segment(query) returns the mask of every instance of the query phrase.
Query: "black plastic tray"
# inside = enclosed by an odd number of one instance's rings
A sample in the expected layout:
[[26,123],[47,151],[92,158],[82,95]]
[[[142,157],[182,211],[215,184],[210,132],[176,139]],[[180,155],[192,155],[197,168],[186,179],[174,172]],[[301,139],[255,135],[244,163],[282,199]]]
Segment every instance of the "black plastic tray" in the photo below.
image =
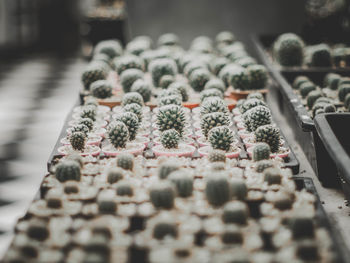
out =
[[318,140],[315,141],[316,154],[317,158],[318,174],[326,180],[340,179],[342,188],[347,200],[350,200],[350,125],[346,125],[350,123],[350,113],[337,114],[331,113],[316,116],[315,121],[315,125],[318,136]]

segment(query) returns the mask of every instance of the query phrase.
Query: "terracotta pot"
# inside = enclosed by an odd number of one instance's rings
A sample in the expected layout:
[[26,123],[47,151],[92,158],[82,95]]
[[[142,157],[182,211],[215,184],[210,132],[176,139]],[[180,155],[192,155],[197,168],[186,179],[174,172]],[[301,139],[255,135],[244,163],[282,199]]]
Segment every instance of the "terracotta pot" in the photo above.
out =
[[263,94],[264,96],[268,91],[268,89],[257,90],[241,91],[232,89],[229,95],[229,99],[230,98],[237,100],[237,101],[241,99],[245,99],[250,93],[253,93],[258,92]]

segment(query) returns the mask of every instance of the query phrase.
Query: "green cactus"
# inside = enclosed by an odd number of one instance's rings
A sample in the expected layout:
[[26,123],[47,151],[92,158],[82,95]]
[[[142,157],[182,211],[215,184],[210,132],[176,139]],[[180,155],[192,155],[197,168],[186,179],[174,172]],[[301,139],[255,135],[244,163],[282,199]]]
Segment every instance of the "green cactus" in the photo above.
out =
[[240,99],[237,101],[236,108],[242,113],[243,110],[242,107],[246,100],[247,99]]
[[228,63],[230,64],[226,64],[220,71],[218,77],[225,83],[226,87],[229,87],[231,84],[231,78],[235,73],[235,72],[239,71],[242,67],[238,65],[233,63]]
[[348,93],[345,97],[344,101],[344,105],[347,110],[349,111],[350,107],[350,93]]
[[249,216],[248,212],[248,208],[246,204],[242,202],[238,201],[234,201],[226,204],[223,209],[222,220],[225,224],[231,224],[246,225]]
[[288,221],[288,225],[292,232],[292,236],[294,240],[301,240],[307,238],[314,238],[315,236],[315,228],[313,220],[313,219],[314,218],[301,215],[298,217],[293,217]]
[[339,74],[333,73],[329,73],[325,76],[324,81],[324,86],[327,87],[328,87],[333,90],[337,90],[340,79],[341,81],[341,76]]
[[272,167],[265,169],[263,173],[264,175],[264,181],[267,182],[268,185],[279,184],[281,184],[282,178],[280,169],[275,167]]
[[227,31],[223,31],[219,33],[216,36],[215,40],[217,44],[223,43],[228,45],[233,43],[235,41],[235,37],[231,32]]
[[129,42],[126,46],[126,50],[127,52],[137,56],[141,55],[144,52],[151,49],[151,45],[152,41],[149,39],[133,39],[133,40]]
[[271,167],[275,167],[274,163],[270,160],[260,160],[262,161],[258,161],[255,166],[255,171],[259,173],[265,172],[264,171],[264,170]]
[[211,70],[214,75],[218,76],[220,72],[226,65],[230,63],[230,60],[224,57],[218,57],[214,59],[213,60],[210,65]]
[[82,74],[82,75],[81,79],[84,86],[85,90],[89,90],[90,88],[91,83],[92,83],[98,80],[104,80],[107,78],[108,72],[108,71],[105,66],[102,62],[93,62],[88,65]]
[[179,38],[176,34],[172,33],[167,33],[162,35],[158,38],[157,45],[160,46],[175,46],[179,45]]
[[110,83],[106,80],[98,80],[92,83],[91,82],[90,88],[92,95],[97,98],[102,99],[108,98],[112,96],[112,87]]
[[26,233],[29,238],[42,242],[48,239],[50,234],[49,230],[45,222],[40,220],[36,220],[34,221],[30,221],[28,228]]
[[338,89],[338,97],[341,102],[344,102],[345,100],[346,95],[350,93],[350,84],[342,84]]
[[235,61],[235,63],[245,68],[248,68],[250,66],[257,65],[257,61],[252,57],[248,56],[243,56],[245,57],[237,58]]
[[80,117],[83,118],[89,118],[94,121],[96,120],[97,112],[96,106],[90,105],[85,105],[87,106],[83,106],[81,111],[80,113]]
[[309,81],[305,82],[304,81],[301,85],[300,83],[299,92],[300,90],[300,95],[304,98],[312,91],[316,90],[316,88],[315,84]]
[[273,54],[278,63],[284,66],[300,66],[303,64],[304,56],[304,42],[300,37],[295,34],[291,33],[286,33],[279,36],[275,42],[273,48]]
[[248,189],[246,184],[244,180],[240,179],[231,179],[230,183],[230,187],[231,191],[232,199],[239,200],[245,200],[247,196],[248,192]]
[[163,163],[162,163],[158,169],[158,177],[161,179],[166,179],[169,175],[171,173],[180,169],[180,166],[175,162],[171,161],[167,161]]
[[182,104],[182,96],[180,95],[170,95],[168,96],[163,96],[158,99],[158,106],[161,107],[167,105],[176,105],[181,106]]
[[92,130],[94,126],[94,122],[89,118],[81,118],[78,122],[78,124],[83,125],[85,125],[88,129],[90,131]]
[[271,154],[270,146],[266,143],[265,143],[261,142],[263,143],[258,143],[254,146],[252,156],[253,160],[257,162],[257,161],[266,160],[270,159],[270,152]]
[[78,132],[82,132],[85,136],[85,137],[87,136],[89,132],[89,128],[86,125],[82,124],[78,124],[74,126],[71,129],[71,134]]
[[312,109],[313,106],[317,99],[318,99],[323,96],[322,92],[318,90],[313,90],[315,91],[311,91],[307,96],[307,105],[309,109]]
[[189,62],[185,67],[183,71],[184,71],[184,74],[188,79],[194,71],[198,69],[208,69],[206,64],[201,61],[196,60]]
[[262,101],[264,101],[264,97],[262,93],[258,92],[253,92],[249,94],[248,93],[247,100],[252,99],[258,99]]
[[169,58],[160,58],[154,60],[150,62],[149,66],[149,70],[151,74],[152,78],[153,84],[155,87],[159,87],[162,76],[167,75],[175,76],[177,73],[177,66],[174,60],[173,60]]
[[166,181],[163,180],[152,186],[150,190],[150,199],[152,203],[156,208],[163,209],[172,209],[174,205],[175,193],[174,187],[173,186],[170,182]]
[[180,136],[178,132],[174,129],[168,129],[170,130],[163,131],[161,135],[161,143],[165,149],[170,149],[178,148],[178,145],[180,140]]
[[292,87],[297,90],[299,90],[301,85],[302,84],[306,82],[310,82],[310,80],[307,76],[301,75],[297,77],[296,77],[293,82]]
[[223,205],[230,200],[230,186],[227,177],[219,173],[215,174],[208,177],[205,190],[206,197],[209,203],[213,206],[218,207]]
[[71,160],[77,162],[81,168],[84,166],[84,162],[82,156],[80,154],[76,153],[70,153],[72,154],[68,154],[66,157],[67,160]]
[[176,238],[178,235],[178,228],[176,224],[174,222],[170,221],[160,221],[162,222],[158,222],[154,227],[153,232],[153,236],[155,239],[162,240],[169,237],[174,238]]
[[226,89],[226,87],[224,83],[221,79],[217,78],[211,78],[206,84],[204,87],[204,91],[206,90],[210,90],[215,89],[219,91],[223,94],[225,93]]
[[249,110],[255,107],[259,106],[263,106],[268,107],[266,103],[260,99],[252,98],[253,99],[248,99],[242,102],[242,106],[240,107],[242,114],[243,114]]
[[257,143],[258,142],[263,142],[267,143],[270,147],[271,148],[271,152],[274,153],[278,152],[279,148],[280,140],[280,130],[276,127],[272,125],[265,125],[258,127],[255,131],[255,135]]
[[123,111],[126,112],[130,112],[134,113],[138,117],[139,123],[141,123],[143,118],[143,115],[142,106],[138,105],[140,104],[134,103],[130,103],[132,104],[128,104],[123,107]]
[[171,75],[164,75],[160,78],[159,82],[159,86],[164,89],[167,89],[169,85],[175,81],[175,77]]
[[244,119],[246,120],[245,126],[246,124],[248,131],[254,132],[257,128],[263,125],[271,124],[272,122],[272,118],[270,109],[262,105],[252,108],[243,114],[245,115]]
[[126,144],[129,139],[129,132],[127,127],[123,122],[117,121],[113,123],[113,124],[108,130],[108,138],[111,144],[116,148],[125,148]]
[[206,98],[211,97],[218,97],[222,99],[224,98],[223,94],[220,90],[216,89],[208,89],[201,91],[200,95],[200,99],[202,103]]
[[315,45],[311,47],[308,48],[310,59],[309,65],[311,66],[318,67],[330,67],[332,64],[331,51],[330,47],[326,44],[322,43],[322,44]]
[[137,69],[143,71],[144,67],[142,59],[136,56],[127,54],[129,55],[125,55],[117,58],[113,61],[114,70],[115,69],[119,76],[126,70],[129,69]]
[[183,110],[181,106],[175,105],[166,105],[161,107],[160,106],[157,116],[156,124],[157,124],[159,130],[162,132],[169,129],[174,129],[182,136],[185,125],[185,115]]
[[121,56],[122,52],[123,54],[123,49],[119,40],[103,40],[105,41],[101,41],[95,46],[94,50],[94,54],[104,54],[108,56],[110,60],[111,59]]
[[232,130],[227,126],[219,126],[213,128],[209,131],[208,138],[209,136],[209,141],[213,149],[217,149],[222,150],[227,152],[231,150],[232,144],[234,141],[234,134]]
[[231,86],[235,89],[242,90],[248,90],[250,87],[250,77],[248,72],[247,69],[246,69],[242,67],[238,67],[231,73],[229,81],[230,81]]
[[145,80],[141,79],[137,79],[132,85],[130,91],[132,92],[136,92],[140,94],[143,98],[143,101],[146,102],[150,101],[152,93],[151,88],[147,82]]
[[228,126],[230,125],[230,121],[228,116],[224,113],[220,112],[212,112],[214,113],[209,113],[202,116],[200,124],[203,135],[207,138],[210,130],[215,127],[222,126]]
[[256,65],[251,65],[247,67],[247,72],[249,80],[249,89],[254,90],[264,89],[266,86],[268,79],[268,75],[266,67],[262,65],[254,64]]
[[99,213],[102,214],[115,214],[117,210],[117,205],[115,201],[113,200],[100,200],[97,202]]
[[134,166],[134,156],[132,154],[126,153],[122,153],[117,156],[117,167],[119,167],[125,170],[129,170],[132,171]]
[[111,67],[111,60],[109,56],[105,54],[101,53],[96,53],[98,54],[94,54],[90,62],[91,63],[100,63],[105,64],[105,68],[108,69],[112,68]]
[[187,172],[180,170],[179,170],[171,173],[168,178],[169,178],[170,181],[175,185],[177,194],[179,197],[186,198],[191,196],[193,191],[193,179],[191,175],[185,173]]
[[215,151],[214,149],[208,154],[208,158],[209,162],[226,162],[226,156],[224,151],[216,149]]
[[113,167],[109,169],[107,175],[107,182],[111,184],[113,184],[123,179],[124,178],[124,174],[122,169],[118,167]]
[[201,108],[200,112],[201,116],[202,116],[209,113],[218,112],[222,112],[226,114],[228,114],[229,113],[228,108],[224,100],[221,99],[216,97],[211,97],[213,98],[208,98],[201,104]]
[[144,77],[144,73],[141,70],[133,68],[132,69],[128,69],[122,72],[120,76],[120,82],[123,88],[124,93],[127,93],[131,91],[131,88],[135,81]]
[[74,132],[69,136],[69,140],[71,145],[74,150],[82,151],[85,147],[86,141],[87,141],[87,137],[85,133],[83,132]]
[[132,186],[130,182],[125,180],[126,181],[121,181],[117,183],[116,192],[117,195],[120,196],[128,196],[130,197],[134,195],[134,191]]
[[78,162],[71,160],[65,160],[60,162],[59,162],[55,168],[55,176],[58,181],[63,182],[70,181],[68,180],[80,181],[81,177],[80,166]]
[[130,92],[125,94],[124,95],[122,100],[122,104],[124,107],[129,104],[135,103],[140,105],[141,106],[145,105],[142,97],[139,93],[135,92]]
[[167,90],[171,92],[174,91],[176,91],[180,93],[182,97],[182,101],[184,102],[188,101],[189,97],[188,93],[189,87],[187,83],[179,81],[175,81],[169,85]]
[[131,112],[125,112],[118,114],[115,118],[116,121],[120,121],[124,123],[127,127],[129,132],[129,140],[131,141],[135,140],[140,124],[139,120],[136,114],[135,114]]
[[199,92],[203,90],[206,83],[210,80],[211,76],[210,72],[207,69],[201,68],[193,71],[191,75],[189,77],[189,82],[192,88],[197,92]]

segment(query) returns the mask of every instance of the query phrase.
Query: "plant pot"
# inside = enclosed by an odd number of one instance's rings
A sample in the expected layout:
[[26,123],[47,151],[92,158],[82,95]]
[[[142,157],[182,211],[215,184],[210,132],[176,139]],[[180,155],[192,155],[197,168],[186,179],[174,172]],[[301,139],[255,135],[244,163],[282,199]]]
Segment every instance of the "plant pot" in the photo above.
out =
[[178,148],[176,149],[167,149],[165,148],[161,145],[157,145],[152,148],[152,150],[156,157],[157,156],[167,156],[188,157],[192,157],[196,149],[195,147],[190,145],[184,144],[179,144]]
[[[203,157],[208,156],[211,151],[212,151],[212,147],[210,146],[205,146],[198,149],[198,152],[202,158]],[[241,152],[241,149],[239,147],[235,147],[237,148],[233,151],[232,152],[228,152],[225,154],[227,158],[238,158]]]
[[97,156],[100,154],[101,150],[98,146],[92,145],[86,145],[86,146],[83,152],[77,151],[72,148],[71,145],[64,145],[58,148],[58,153],[61,155],[66,155],[74,153],[77,153],[81,155],[82,156],[89,156],[87,155]]
[[[192,138],[188,137],[185,137],[181,139],[180,142],[181,143],[183,144],[195,146],[195,142]],[[153,143],[156,145],[161,145],[160,138],[161,137],[156,137],[153,139]]]
[[264,96],[268,91],[268,89],[254,90],[238,90],[232,89],[230,93],[229,98],[231,98],[237,100],[237,101],[243,99],[247,98],[247,96],[251,93],[253,93],[258,92],[263,94]]
[[237,100],[233,98],[226,98],[224,99],[226,103],[229,110],[230,111],[232,111],[235,107],[237,103]]
[[199,107],[200,103],[198,102],[193,101],[189,101],[187,102],[183,102],[182,105],[186,108],[191,109],[195,109],[193,108]]
[[127,143],[126,147],[121,149],[116,149],[113,145],[109,144],[105,146],[102,147],[102,152],[107,156],[116,156],[122,153],[129,153],[134,155],[138,155],[142,154],[144,149],[145,149],[145,144],[143,143],[134,143],[131,142]]
[[[88,145],[92,145],[99,146],[101,144],[102,138],[101,136],[95,135],[91,135],[93,136],[89,136],[87,141],[86,144]],[[60,140],[60,142],[64,145],[70,145],[70,142],[68,138],[66,137],[65,137]]]
[[[275,153],[271,153],[270,156],[270,158],[273,158],[278,157],[283,159],[288,157],[290,153],[290,149],[289,148],[281,147],[280,148],[279,152]],[[247,152],[249,157],[252,158],[253,149],[253,145],[252,147],[247,147]]]

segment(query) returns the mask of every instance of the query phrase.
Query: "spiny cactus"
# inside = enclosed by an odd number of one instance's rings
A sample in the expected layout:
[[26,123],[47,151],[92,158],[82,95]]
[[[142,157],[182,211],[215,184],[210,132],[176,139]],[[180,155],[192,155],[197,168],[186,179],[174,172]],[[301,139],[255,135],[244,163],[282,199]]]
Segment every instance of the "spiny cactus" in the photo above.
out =
[[326,44],[322,43],[317,45],[311,46],[307,48],[307,57],[309,57],[309,62],[308,60],[310,66],[319,67],[330,67],[332,64],[331,52],[330,47]]
[[152,203],[156,208],[163,209],[169,209],[173,208],[174,204],[175,195],[175,191],[173,186],[170,182],[166,181],[162,181],[153,185],[150,190],[150,199]]
[[90,105],[85,105],[87,106],[83,106],[81,111],[80,113],[80,117],[83,118],[89,118],[94,121],[96,120],[97,113],[96,106]]
[[217,149],[226,151],[227,152],[231,150],[232,143],[234,142],[234,134],[232,130],[227,126],[218,126],[220,127],[215,127],[210,130],[209,133],[209,141],[213,149]]
[[226,87],[229,87],[231,84],[231,79],[233,75],[238,73],[239,72],[244,68],[234,63],[229,63],[222,68],[219,73],[219,78],[225,83]]
[[61,182],[65,182],[71,180],[80,181],[81,177],[80,166],[78,162],[71,160],[63,160],[65,161],[61,161],[55,168],[55,176],[57,180]]
[[94,62],[89,64],[82,74],[81,80],[82,80],[84,87],[87,90],[89,90],[91,83],[98,80],[103,80],[107,78],[108,72],[108,71],[105,66],[100,62]]
[[253,108],[252,108],[243,114],[247,117],[243,118],[246,120],[246,124],[248,131],[254,131],[259,127],[263,125],[271,124],[272,122],[271,112],[270,109],[264,106],[257,106]]
[[209,162],[226,162],[226,156],[224,151],[216,149],[214,151],[214,149],[208,154],[208,158]]
[[170,161],[166,161],[159,166],[158,171],[158,177],[161,179],[166,179],[169,175],[171,173],[179,169],[180,169],[180,167],[176,162]]
[[153,84],[155,87],[159,87],[161,77],[165,75],[169,75],[174,76],[177,74],[177,66],[174,60],[167,58],[160,58],[154,60],[149,64],[149,68],[152,78]]
[[138,56],[144,52],[144,51],[152,49],[151,48],[151,43],[152,41],[144,39],[134,39],[128,43],[126,47],[126,50],[130,53],[134,55]]
[[37,219],[30,222],[26,233],[29,238],[42,242],[48,239],[50,233],[48,228],[44,221],[42,221]]
[[98,207],[99,213],[104,214],[115,214],[117,210],[117,205],[115,201],[113,200],[105,199],[107,200],[98,200],[97,205],[98,203]]
[[175,81],[169,85],[167,90],[171,92],[173,91],[177,91],[181,94],[182,98],[182,101],[186,102],[187,100],[188,102],[189,97],[188,93],[189,87],[185,82],[177,81]]
[[109,56],[105,54],[101,53],[96,53],[98,54],[94,54],[91,60],[91,63],[102,63],[106,65],[106,68],[110,68],[111,66],[111,60]]
[[273,54],[278,63],[284,66],[298,66],[302,65],[304,58],[304,42],[300,37],[295,34],[291,33],[287,33],[280,35],[277,39],[274,44],[273,50]]
[[205,99],[201,105],[200,113],[201,115],[202,116],[209,113],[218,112],[222,112],[226,114],[228,114],[229,113],[228,108],[224,100],[221,99],[216,97],[213,97]]
[[240,179],[231,179],[230,182],[231,195],[233,199],[238,200],[245,200],[247,196],[248,190],[248,188],[244,180]]
[[219,173],[218,174],[212,175],[208,177],[205,190],[206,197],[208,201],[211,205],[216,207],[224,205],[225,203],[229,201],[230,197],[230,186],[227,177]]
[[344,102],[345,100],[346,95],[350,93],[350,84],[342,84],[338,89],[338,97],[341,102]]
[[328,87],[333,90],[337,90],[339,82],[340,82],[341,78],[342,77],[338,74],[334,73],[327,73],[324,79],[324,86],[327,87]]
[[126,144],[129,139],[129,132],[127,127],[123,122],[117,121],[113,123],[113,125],[109,128],[108,133],[108,138],[111,144],[116,148],[125,148]]
[[307,105],[309,109],[313,109],[312,108],[314,104],[318,98],[323,97],[323,96],[322,92],[318,90],[313,90],[315,91],[312,91],[308,94],[307,99]]
[[254,146],[253,150],[252,157],[254,161],[258,161],[268,159],[266,160],[270,159],[270,154],[271,152],[270,147],[268,144],[264,143],[258,143]]
[[206,64],[199,60],[200,61],[196,60],[190,62],[185,66],[184,71],[184,75],[188,78],[190,77],[193,72],[197,69],[208,69]]
[[203,90],[200,94],[200,100],[203,101],[207,98],[210,97],[218,97],[222,99],[223,99],[223,94],[220,90],[216,89],[206,89],[208,90]]
[[134,156],[132,154],[126,153],[122,153],[117,156],[117,167],[120,167],[125,170],[129,170],[132,171],[134,166]]
[[219,126],[228,126],[230,125],[230,121],[228,116],[225,113],[221,112],[212,112],[214,113],[209,113],[202,116],[200,124],[203,135],[207,138],[208,136],[209,131],[213,128]]
[[226,87],[224,83],[221,79],[217,78],[211,78],[206,84],[204,87],[204,91],[206,90],[210,90],[215,89],[219,91],[223,94],[225,93],[226,89]]
[[191,175],[185,173],[187,172],[180,170],[179,170],[171,173],[168,178],[174,184],[176,188],[177,195],[183,198],[186,198],[192,195],[193,189],[193,179]]
[[222,68],[223,68],[228,64],[230,63],[230,60],[224,57],[220,57],[216,58],[212,61],[210,66],[212,73],[218,76]]
[[71,160],[77,162],[81,168],[84,166],[84,162],[82,156],[80,154],[76,153],[70,153],[72,154],[68,154],[66,157],[66,160]]
[[176,34],[172,33],[166,33],[159,36],[157,43],[158,46],[174,46],[179,45],[179,38]]
[[210,72],[207,69],[201,68],[193,71],[191,75],[189,77],[189,82],[191,86],[195,91],[199,92],[203,90],[206,83],[210,80],[211,76]]
[[235,60],[235,64],[236,63],[241,66],[245,68],[248,68],[250,66],[257,65],[257,61],[252,57],[248,56],[242,56],[244,57],[240,57]]
[[266,67],[262,65],[254,64],[256,65],[251,65],[247,67],[247,72],[249,80],[249,87],[251,90],[255,90],[264,89],[266,86],[268,78],[268,75]]
[[250,81],[247,69],[246,69],[242,67],[237,67],[231,74],[229,79],[230,83],[234,89],[243,90],[248,90],[250,87]]
[[272,167],[265,169],[263,173],[264,175],[264,181],[268,183],[268,185],[277,184],[281,184],[282,178],[280,169],[275,167]]
[[117,195],[120,196],[129,196],[129,197],[134,195],[134,191],[132,186],[130,182],[125,180],[117,183],[116,192]]
[[301,84],[305,83],[306,82],[310,82],[310,80],[307,76],[301,75],[297,77],[294,80],[292,85],[294,89],[298,90],[300,88]]
[[264,101],[264,97],[262,93],[258,92],[253,92],[249,94],[248,93],[247,100],[252,99],[258,99]]
[[244,101],[243,102],[240,108],[242,113],[243,114],[249,110],[257,106],[263,106],[267,107],[267,104],[263,101],[259,99],[253,98],[252,99],[248,99]]
[[74,126],[71,129],[71,134],[78,132],[80,132],[84,133],[85,136],[87,136],[89,132],[89,128],[86,125],[82,124],[78,124]]
[[82,151],[85,147],[85,146],[87,139],[86,134],[82,132],[74,132],[69,136],[69,140],[71,145],[74,150]]
[[112,87],[110,83],[106,80],[99,80],[92,83],[91,82],[90,88],[92,95],[97,98],[102,99],[108,98],[112,96]]
[[175,238],[178,236],[178,232],[177,225],[171,220],[161,220],[161,221],[156,223],[153,229],[153,236],[155,239],[162,240],[167,237],[167,238],[172,237],[170,238]]
[[132,104],[128,104],[123,107],[123,111],[126,112],[131,112],[137,115],[139,121],[141,124],[143,117],[142,106],[139,106],[141,105],[134,103],[130,103]]
[[124,95],[122,100],[122,104],[124,107],[129,104],[134,103],[139,104],[141,106],[145,105],[142,97],[139,93],[135,92],[129,92],[125,94]]
[[139,93],[142,97],[144,102],[146,102],[150,101],[152,93],[151,89],[149,85],[145,80],[141,79],[138,79],[132,84],[130,92],[135,92]]
[[120,82],[123,88],[124,93],[127,93],[131,91],[131,88],[135,81],[143,78],[144,74],[141,70],[132,68],[133,69],[128,69],[122,72],[120,76]]
[[260,160],[262,161],[258,161],[255,166],[255,171],[259,173],[261,173],[266,169],[271,167],[275,167],[274,163],[270,160]]
[[175,77],[171,75],[164,75],[160,78],[159,82],[159,86],[164,89],[167,89],[169,85],[175,81]]
[[178,147],[178,145],[180,140],[180,136],[178,132],[174,129],[168,129],[170,130],[163,131],[161,135],[161,142],[164,148],[169,149],[179,148]]
[[114,67],[118,74],[120,76],[125,70],[130,69],[137,69],[142,71],[144,67],[142,60],[138,57],[133,55],[125,55],[117,58],[113,61]]
[[95,46],[94,50],[94,54],[103,54],[107,55],[110,59],[112,59],[119,56],[123,53],[123,49],[119,41],[117,40],[103,40],[105,41],[101,41]]
[[94,126],[94,122],[89,118],[81,118],[78,122],[78,124],[85,125],[88,129],[90,131],[92,130]]
[[123,179],[124,178],[124,174],[122,169],[118,167],[113,167],[109,169],[107,173],[107,179],[108,183],[112,184],[117,182]]
[[259,142],[263,142],[267,143],[270,147],[271,148],[271,152],[274,153],[278,151],[279,150],[280,138],[280,132],[278,128],[272,125],[263,125],[256,129],[255,132],[256,141]]
[[299,89],[300,95],[304,98],[312,91],[316,90],[316,88],[315,84],[310,81],[307,81],[300,84]]
[[174,129],[182,136],[183,131],[185,126],[185,115],[183,110],[182,107],[175,105],[166,105],[159,108],[159,112],[157,114],[157,118],[156,123],[160,131],[164,131],[170,129]]
[[300,216],[291,218],[288,222],[288,225],[292,232],[293,238],[295,240],[301,240],[307,238],[314,238],[315,234],[315,228],[312,217],[302,216],[303,215]]
[[222,219],[224,223],[228,224],[232,224],[245,225],[247,224],[248,216],[249,216],[248,209],[247,205],[245,203],[238,201],[233,201],[226,204],[223,209]]
[[158,99],[158,106],[161,107],[167,105],[176,105],[181,106],[182,104],[182,96],[180,95],[170,95],[168,96],[163,96]]
[[227,31],[223,31],[219,33],[216,36],[215,40],[217,44],[224,43],[228,45],[233,43],[235,41],[235,37],[231,32]]
[[129,132],[129,140],[131,141],[135,140],[140,124],[137,115],[131,112],[125,112],[118,114],[115,118],[116,121],[120,121],[124,123],[127,127]]

